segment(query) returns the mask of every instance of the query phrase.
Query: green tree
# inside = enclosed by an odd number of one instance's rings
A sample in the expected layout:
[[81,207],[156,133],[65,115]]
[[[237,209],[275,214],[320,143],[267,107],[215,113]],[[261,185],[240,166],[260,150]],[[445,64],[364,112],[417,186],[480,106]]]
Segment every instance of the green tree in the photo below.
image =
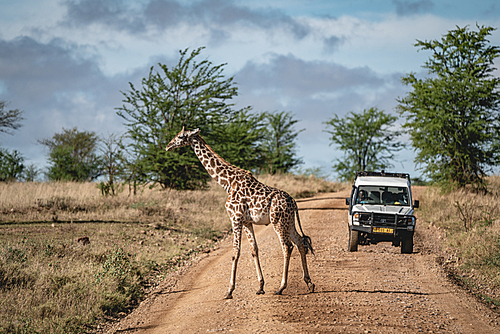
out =
[[11,134],[10,130],[16,130],[22,126],[20,122],[24,119],[22,116],[23,111],[18,109],[6,110],[8,103],[5,101],[0,101],[0,132],[8,133]]
[[394,153],[400,150],[404,145],[396,139],[402,133],[391,129],[398,118],[374,107],[359,113],[355,113],[351,111],[345,118],[341,118],[337,115],[324,123],[327,127],[327,131],[331,136],[330,141],[344,152],[344,157],[341,159],[336,159],[336,163],[333,166],[333,170],[337,173],[340,180],[349,181],[354,178],[356,171],[374,171],[386,169],[393,166],[389,163],[394,157]]
[[80,131],[75,127],[71,129],[63,129],[61,133],[56,133],[52,138],[40,140],[37,142],[49,148],[49,165],[47,173],[48,180],[77,181],[90,181],[94,180],[102,174],[102,159],[97,153],[99,138],[94,132]]
[[479,31],[470,31],[468,27],[451,30],[439,40],[423,41],[417,40],[415,46],[425,51],[432,51],[432,56],[422,67],[428,69],[430,77],[420,80],[413,72],[402,78],[402,82],[413,89],[403,98],[398,99],[398,111],[407,118],[404,126],[408,131],[413,146],[417,154],[414,160],[427,176],[445,186],[463,187],[470,184],[477,188],[485,188],[484,177],[493,165],[498,162],[499,118],[500,96],[500,79],[492,76],[494,61],[499,55],[500,49],[496,46],[491,46],[487,38],[494,29],[490,27],[477,27]]
[[26,182],[33,182],[37,181],[38,178],[41,172],[41,171],[36,164],[32,163],[31,163],[27,165],[26,165],[23,170],[22,177],[20,178]]
[[24,164],[24,158],[16,149],[11,152],[4,148],[0,148],[0,181],[4,182],[11,181],[16,181],[21,177],[25,167]]
[[[23,163],[25,159],[17,150],[10,151],[0,147],[0,181],[15,181],[20,179],[25,168]],[[13,134],[11,130],[15,130],[23,126],[20,122],[24,119],[22,116],[22,111],[18,109],[6,110],[8,103],[5,101],[0,100],[0,133]]]
[[253,114],[249,108],[238,111],[234,118],[227,122],[215,123],[207,137],[211,147],[228,162],[234,165],[247,170],[258,172],[263,165],[263,152],[261,140],[265,130],[264,118],[265,114]]
[[263,170],[271,174],[280,173],[285,173],[289,172],[294,168],[303,163],[301,159],[296,157],[296,139],[300,132],[305,131],[302,129],[297,131],[294,127],[298,120],[293,119],[293,113],[283,111],[282,112],[264,113],[264,120],[265,126],[263,136],[261,141],[263,149],[263,159],[264,161]]
[[132,169],[138,181],[159,183],[162,187],[189,189],[204,187],[210,178],[190,148],[182,148],[173,152],[166,152],[165,148],[168,143],[181,129],[184,124],[188,129],[200,128],[208,140],[214,127],[229,123],[234,117],[236,113],[227,102],[238,94],[232,77],[226,79],[223,75],[224,64],[215,66],[207,60],[199,62],[196,59],[204,48],[198,48],[189,54],[187,49],[180,51],[180,58],[176,66],[170,69],[165,64],[158,64],[159,72],[151,68],[148,77],[142,79],[142,88],[137,89],[130,83],[130,90],[122,93],[124,98],[122,107],[117,108],[117,114],[125,120],[125,124],[128,128],[127,135],[130,140],[128,151],[134,157]]
[[98,186],[101,191],[102,195],[115,195],[120,188],[118,183],[125,178],[126,172],[126,160],[124,147],[122,143],[122,137],[110,133],[107,137],[101,137],[100,142],[99,149],[101,153],[102,165],[102,173],[106,180],[100,182]]

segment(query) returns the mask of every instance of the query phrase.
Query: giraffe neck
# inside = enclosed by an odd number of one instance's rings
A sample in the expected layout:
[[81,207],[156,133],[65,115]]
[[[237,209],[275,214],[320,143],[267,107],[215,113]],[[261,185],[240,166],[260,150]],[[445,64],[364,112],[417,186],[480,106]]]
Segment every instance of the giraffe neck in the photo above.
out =
[[247,171],[230,164],[221,157],[206,143],[202,137],[198,135],[199,136],[194,137],[192,141],[191,146],[202,164],[213,179],[229,193],[234,180],[234,176],[243,173],[251,174]]

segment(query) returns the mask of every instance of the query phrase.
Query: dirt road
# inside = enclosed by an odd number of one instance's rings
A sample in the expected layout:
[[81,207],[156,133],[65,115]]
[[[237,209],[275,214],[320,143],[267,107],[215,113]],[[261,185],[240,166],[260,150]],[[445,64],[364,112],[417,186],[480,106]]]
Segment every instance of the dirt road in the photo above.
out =
[[316,256],[307,255],[312,280],[316,285],[316,293],[309,294],[303,279],[298,251],[294,250],[290,267],[289,284],[280,297],[272,293],[279,287],[282,271],[282,256],[277,237],[270,226],[256,229],[257,238],[265,281],[265,295],[255,295],[258,287],[254,266],[247,241],[243,242],[236,285],[232,300],[223,299],[228,287],[231,267],[231,239],[225,240],[217,250],[205,255],[180,274],[166,281],[130,315],[114,326],[108,333],[201,333],[224,332],[249,333],[500,333],[499,315],[450,282],[436,261],[437,256],[434,244],[434,230],[417,225],[414,254],[400,254],[400,250],[387,243],[360,247],[357,253],[346,252],[348,235],[346,220],[345,193],[331,193],[298,202],[304,232],[312,238]]

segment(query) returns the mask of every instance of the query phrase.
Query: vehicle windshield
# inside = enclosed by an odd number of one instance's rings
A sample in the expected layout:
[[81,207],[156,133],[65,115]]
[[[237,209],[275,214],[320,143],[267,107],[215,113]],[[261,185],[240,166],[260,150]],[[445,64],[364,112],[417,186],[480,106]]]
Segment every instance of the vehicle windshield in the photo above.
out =
[[394,205],[409,206],[410,204],[408,190],[406,187],[392,187],[388,186],[384,187],[378,186],[359,186],[356,197],[355,204],[366,204],[389,205]]

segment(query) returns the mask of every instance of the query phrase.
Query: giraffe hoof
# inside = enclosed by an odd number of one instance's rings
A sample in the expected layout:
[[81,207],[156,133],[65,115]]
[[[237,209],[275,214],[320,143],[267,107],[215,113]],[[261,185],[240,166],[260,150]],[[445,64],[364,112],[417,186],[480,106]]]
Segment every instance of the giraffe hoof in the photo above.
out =
[[280,289],[281,290],[277,290],[275,293],[275,295],[282,295],[282,290]]
[[224,298],[225,299],[232,299],[233,298],[232,294],[228,293]]
[[263,290],[259,290],[259,292],[258,290],[256,294],[258,295],[265,294],[265,291]]
[[308,286],[309,291],[310,293],[314,293],[315,289],[315,285],[313,283],[309,283]]

